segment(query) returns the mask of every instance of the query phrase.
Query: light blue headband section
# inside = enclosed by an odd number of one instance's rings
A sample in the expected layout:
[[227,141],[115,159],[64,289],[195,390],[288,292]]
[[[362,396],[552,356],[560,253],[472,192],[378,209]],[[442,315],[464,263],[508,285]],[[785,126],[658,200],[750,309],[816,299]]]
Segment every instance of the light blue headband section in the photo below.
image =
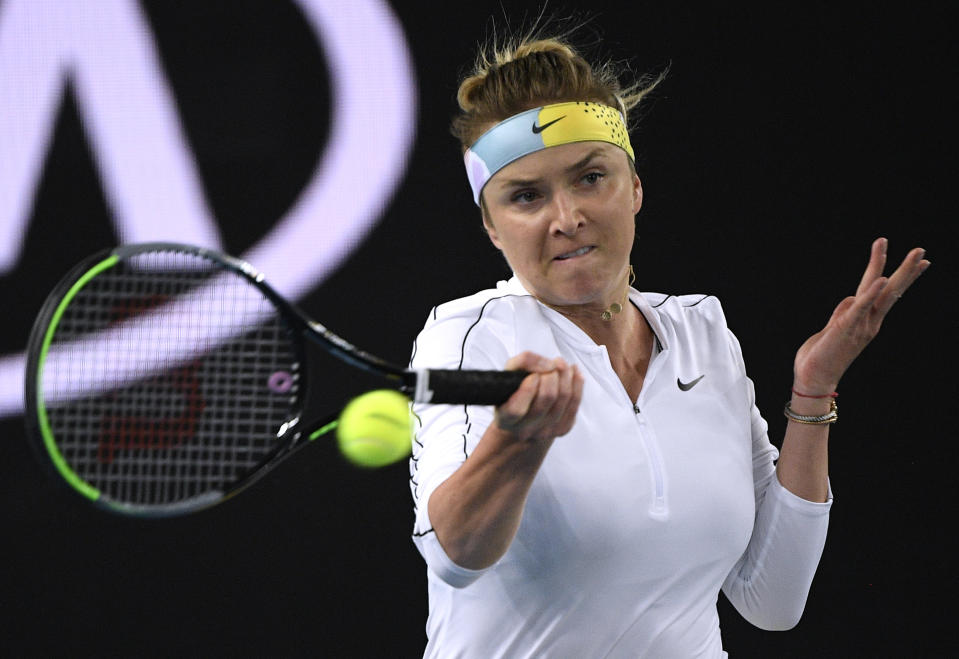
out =
[[474,201],[478,206],[482,189],[494,173],[506,165],[526,155],[546,148],[542,132],[534,132],[531,127],[535,122],[542,108],[535,108],[507,119],[488,130],[466,151],[465,158],[467,174],[473,191]]

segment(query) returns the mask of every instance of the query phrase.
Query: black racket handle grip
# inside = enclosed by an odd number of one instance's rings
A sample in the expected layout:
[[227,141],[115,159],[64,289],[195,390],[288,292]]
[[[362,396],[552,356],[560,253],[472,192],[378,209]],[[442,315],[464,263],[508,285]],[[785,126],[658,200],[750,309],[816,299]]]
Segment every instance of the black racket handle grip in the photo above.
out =
[[431,369],[419,372],[414,400],[435,404],[457,404],[498,405],[504,403],[519,387],[523,380],[529,373],[521,370],[502,371],[488,370],[435,370]]

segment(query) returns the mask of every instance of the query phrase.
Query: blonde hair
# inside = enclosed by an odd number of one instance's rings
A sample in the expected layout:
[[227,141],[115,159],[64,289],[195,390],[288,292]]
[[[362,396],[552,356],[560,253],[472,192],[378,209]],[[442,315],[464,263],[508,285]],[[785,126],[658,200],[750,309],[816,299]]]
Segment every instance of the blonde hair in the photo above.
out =
[[451,131],[459,141],[464,151],[490,126],[516,114],[542,105],[571,101],[590,101],[604,104],[622,112],[627,121],[631,110],[665,77],[667,70],[655,75],[643,75],[625,88],[620,84],[621,67],[608,60],[594,66],[584,58],[564,36],[540,38],[535,34],[529,33],[519,38],[509,38],[501,45],[496,43],[495,37],[488,43],[480,46],[471,71],[462,81],[456,94],[461,113],[452,120]]

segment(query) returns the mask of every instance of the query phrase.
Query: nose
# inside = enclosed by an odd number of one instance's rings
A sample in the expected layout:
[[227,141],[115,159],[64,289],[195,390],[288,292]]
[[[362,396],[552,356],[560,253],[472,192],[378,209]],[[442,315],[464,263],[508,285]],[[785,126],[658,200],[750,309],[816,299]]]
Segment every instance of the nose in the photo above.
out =
[[562,234],[568,236],[574,235],[585,223],[585,218],[574,196],[565,191],[559,191],[552,198],[552,208],[551,233],[556,234]]

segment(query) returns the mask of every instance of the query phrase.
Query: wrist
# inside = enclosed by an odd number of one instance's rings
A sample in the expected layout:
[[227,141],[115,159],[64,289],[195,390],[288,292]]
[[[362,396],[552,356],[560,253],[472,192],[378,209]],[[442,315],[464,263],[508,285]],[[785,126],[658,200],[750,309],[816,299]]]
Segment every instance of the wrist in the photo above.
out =
[[837,394],[836,390],[839,382],[818,382],[802,380],[796,378],[793,382],[791,390],[794,396],[813,398],[835,398]]
[[486,428],[482,441],[506,463],[516,461],[520,463],[527,461],[538,463],[552,445],[553,438],[541,439],[532,434],[520,432],[520,428],[501,427],[496,420]]
[[835,399],[831,396],[821,397],[806,397],[797,395],[794,391],[789,402],[790,409],[797,414],[804,416],[818,416],[828,413],[831,408],[832,403]]

